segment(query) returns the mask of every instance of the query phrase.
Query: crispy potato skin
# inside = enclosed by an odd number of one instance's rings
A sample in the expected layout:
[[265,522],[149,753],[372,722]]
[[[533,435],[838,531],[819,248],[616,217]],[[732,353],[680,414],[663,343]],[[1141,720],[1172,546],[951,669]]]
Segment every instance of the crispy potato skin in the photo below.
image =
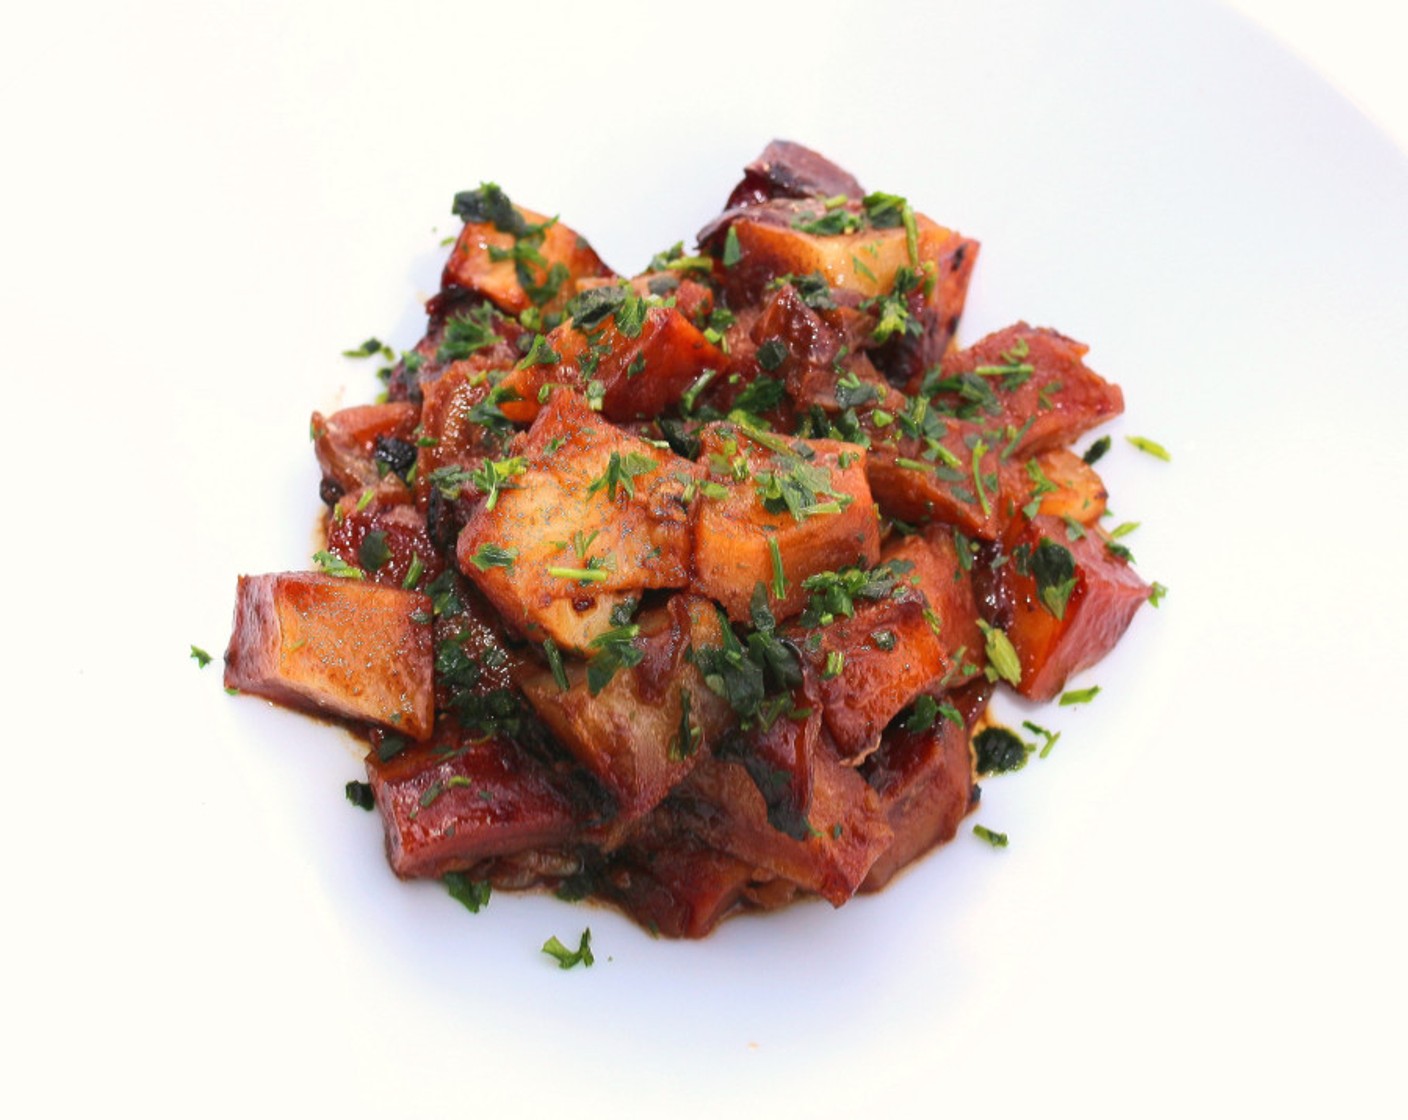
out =
[[237,590],[234,630],[225,658],[225,686],[296,707],[331,715],[375,723],[419,740],[429,737],[435,722],[429,598],[417,592],[317,574],[295,572],[239,578]]

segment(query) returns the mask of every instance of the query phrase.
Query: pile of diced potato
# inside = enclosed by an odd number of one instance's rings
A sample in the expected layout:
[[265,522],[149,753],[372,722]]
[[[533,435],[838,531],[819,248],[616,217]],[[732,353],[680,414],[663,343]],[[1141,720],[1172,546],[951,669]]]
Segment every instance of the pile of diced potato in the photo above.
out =
[[388,361],[384,401],[312,417],[328,537],[316,570],[241,577],[225,674],[229,687],[342,720],[366,737],[368,780],[396,874],[502,889],[538,887],[609,901],[664,936],[703,936],[728,914],[818,895],[838,906],[952,836],[979,796],[972,738],[998,685],[1046,701],[1113,646],[1150,590],[1103,526],[1105,488],[1074,440],[1122,410],[1121,392],[1084,364],[1086,346],[1020,322],[961,350],[954,341],[979,244],[924,217],[899,196],[866,191],[845,171],[798,144],[774,141],[752,165],[691,253],[678,244],[622,279],[567,225],[516,205],[493,183],[455,196],[462,225],[417,347]]

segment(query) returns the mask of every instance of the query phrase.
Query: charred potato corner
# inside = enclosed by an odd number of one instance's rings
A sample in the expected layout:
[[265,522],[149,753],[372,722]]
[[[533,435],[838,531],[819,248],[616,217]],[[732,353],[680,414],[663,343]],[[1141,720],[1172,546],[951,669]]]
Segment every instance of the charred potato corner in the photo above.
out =
[[419,344],[391,360],[384,401],[312,418],[327,530],[317,570],[240,577],[224,679],[230,688],[341,720],[367,741],[367,781],[349,784],[349,796],[379,811],[396,875],[445,879],[455,896],[478,903],[494,889],[540,888],[609,902],[661,936],[703,937],[724,917],[818,895],[838,907],[953,835],[979,798],[975,779],[994,764],[972,745],[995,687],[1047,701],[1114,645],[1151,591],[1101,524],[1106,489],[1072,442],[1122,410],[1122,393],[1085,364],[1085,345],[1021,321],[960,350],[954,341],[979,246],[795,143],[770,143],[689,252],[678,243],[634,277],[617,276],[567,224],[516,205],[493,183],[454,198],[462,223]]

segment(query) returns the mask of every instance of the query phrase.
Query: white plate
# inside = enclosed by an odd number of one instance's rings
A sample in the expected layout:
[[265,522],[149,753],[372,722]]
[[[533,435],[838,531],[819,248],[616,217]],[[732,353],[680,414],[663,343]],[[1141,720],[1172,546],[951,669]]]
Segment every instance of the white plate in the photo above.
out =
[[[1408,163],[1345,104],[1239,22],[1205,6],[1077,2],[906,7],[585,6],[527,17],[511,6],[350,15],[343,6],[147,6],[36,22],[5,72],[17,151],[5,213],[7,306],[16,322],[11,487],[17,493],[8,631],[28,666],[12,671],[7,890],[14,947],[4,968],[10,1085],[40,1113],[132,1101],[157,1114],[797,1115],[1220,1112],[1239,1104],[1382,1108],[1397,1047],[1377,1015],[1404,1002],[1401,809],[1402,592]],[[979,820],[1012,836],[1002,853],[964,835],[874,898],[731,922],[702,944],[653,941],[615,913],[502,894],[471,916],[434,885],[396,883],[383,862],[378,821],[343,801],[342,783],[360,774],[344,735],[247,698],[229,699],[186,647],[224,648],[236,573],[305,566],[318,507],[307,415],[373,395],[372,369],[338,357],[369,334],[410,346],[438,272],[453,192],[492,178],[525,204],[561,214],[622,271],[697,229],[720,205],[744,163],[773,135],[799,139],[984,243],[963,339],[1022,317],[1089,341],[1091,365],[1124,386],[1129,411],[1110,431],[1156,438],[1174,454],[1166,465],[1119,441],[1104,470],[1142,572],[1171,588],[1163,608],[1143,611],[1115,656],[1077,682],[1103,686],[1095,703],[1037,717],[1063,734],[1052,757],[987,784]],[[564,974],[538,951],[549,934],[571,941],[590,924],[598,965]]]

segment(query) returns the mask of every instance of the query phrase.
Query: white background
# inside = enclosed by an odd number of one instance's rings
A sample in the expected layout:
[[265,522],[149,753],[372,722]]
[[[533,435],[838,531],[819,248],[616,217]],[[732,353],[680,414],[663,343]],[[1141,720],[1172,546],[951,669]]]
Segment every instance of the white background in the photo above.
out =
[[[1059,3],[535,7],[218,4],[53,5],[12,16],[0,43],[0,295],[7,351],[6,714],[0,1081],[18,1116],[92,1114],[128,1106],[152,1115],[859,1115],[1216,1115],[1273,1111],[1401,1115],[1403,802],[1405,384],[1400,356],[1408,320],[1408,156],[1260,26],[1209,3]],[[487,177],[584,232],[623,271],[698,227],[771,135],[802,139],[984,242],[963,339],[1023,316],[1090,341],[1092,365],[1124,385],[1130,410],[1111,430],[1160,439],[1175,456],[1165,465],[1118,444],[1105,472],[1142,570],[1171,593],[1084,682],[1103,686],[1096,704],[1039,716],[1064,734],[1051,758],[986,786],[980,819],[1014,838],[1005,853],[959,841],[873,899],[731,923],[703,944],[653,942],[611,913],[501,896],[471,917],[433,886],[397,884],[384,866],[376,823],[341,800],[357,766],[341,734],[222,690],[186,649],[223,647],[236,573],[306,565],[317,504],[306,416],[374,393],[370,372],[337,356],[371,333],[408,347],[438,271],[452,193]],[[1405,84],[1385,54],[1402,33],[1372,4],[1272,5],[1240,0],[1402,139]],[[537,947],[592,924],[598,967],[560,974]]]

